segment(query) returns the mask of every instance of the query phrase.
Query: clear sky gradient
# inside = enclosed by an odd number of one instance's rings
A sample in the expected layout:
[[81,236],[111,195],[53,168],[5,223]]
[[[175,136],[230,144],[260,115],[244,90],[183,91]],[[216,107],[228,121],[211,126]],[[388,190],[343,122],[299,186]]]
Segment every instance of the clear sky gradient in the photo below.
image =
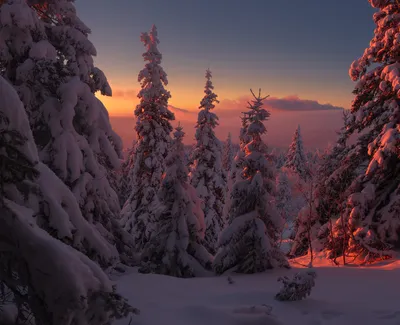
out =
[[[257,89],[261,87],[264,93],[276,98],[297,97],[324,104],[329,103],[335,106],[350,108],[354,83],[348,78],[348,69],[352,61],[361,55],[373,35],[374,25],[372,19],[373,10],[367,0],[338,0],[332,1],[310,0],[245,0],[78,0],[76,6],[80,17],[92,30],[91,39],[99,52],[95,63],[106,73],[115,94],[112,99],[101,97],[112,115],[131,115],[137,101],[136,96],[138,87],[137,74],[144,65],[142,55],[144,48],[140,41],[140,33],[149,30],[152,24],[157,25],[160,41],[159,48],[163,55],[163,66],[168,75],[169,81],[168,89],[172,95],[170,105],[195,111],[203,94],[205,68],[210,67],[213,73],[213,81],[220,100],[234,101],[249,94],[249,88]],[[222,105],[221,109],[228,108]]]

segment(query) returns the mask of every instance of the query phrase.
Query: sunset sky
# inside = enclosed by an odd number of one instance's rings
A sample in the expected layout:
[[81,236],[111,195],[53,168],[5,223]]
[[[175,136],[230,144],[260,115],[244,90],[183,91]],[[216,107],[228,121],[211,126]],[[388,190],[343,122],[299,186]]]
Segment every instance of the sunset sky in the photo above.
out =
[[[352,61],[361,55],[372,37],[374,26],[372,19],[373,10],[367,0],[340,0],[332,1],[310,0],[281,0],[277,1],[255,0],[191,0],[117,0],[76,0],[76,6],[80,17],[92,30],[91,39],[99,52],[95,64],[105,72],[113,89],[113,98],[101,98],[112,116],[132,116],[138,88],[137,74],[145,65],[141,55],[145,49],[140,41],[140,33],[149,30],[152,24],[157,25],[160,41],[159,49],[163,55],[162,65],[168,75],[169,83],[167,89],[173,94],[169,104],[190,112],[175,111],[178,119],[195,122],[198,104],[203,95],[205,69],[211,67],[215,89],[221,102],[218,108],[222,115],[236,118],[235,122],[221,121],[221,128],[217,132],[222,139],[228,131],[237,134],[239,126],[239,115],[248,97],[250,88],[262,88],[264,94],[270,94],[273,99],[267,104],[272,113],[269,127],[271,138],[284,137],[282,147],[289,141],[296,125],[300,124],[309,142],[322,134],[314,128],[327,124],[328,138],[308,146],[323,146],[325,142],[335,140],[334,130],[341,126],[341,110],[334,110],[326,103],[337,107],[350,108],[354,83],[348,78],[348,69]],[[312,119],[317,125],[309,125],[308,119],[311,115],[321,117]],[[187,130],[189,137],[193,134],[192,130]]]

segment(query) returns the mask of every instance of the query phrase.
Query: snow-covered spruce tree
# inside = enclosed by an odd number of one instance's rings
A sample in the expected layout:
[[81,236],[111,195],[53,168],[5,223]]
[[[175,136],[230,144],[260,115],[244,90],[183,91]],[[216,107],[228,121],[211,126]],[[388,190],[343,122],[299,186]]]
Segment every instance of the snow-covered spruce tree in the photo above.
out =
[[196,127],[196,145],[193,151],[191,160],[194,164],[191,166],[190,179],[191,183],[196,190],[199,197],[202,201],[202,207],[204,214],[206,226],[205,239],[205,246],[211,254],[215,253],[218,237],[224,225],[223,218],[223,210],[225,199],[225,193],[227,181],[225,172],[222,165],[222,146],[213,129],[218,125],[218,117],[211,110],[215,107],[214,103],[218,103],[217,96],[213,91],[214,88],[211,80],[212,76],[211,71],[207,69],[206,76],[205,95],[200,103],[200,110]]
[[[280,241],[280,247],[282,247],[284,237],[288,236],[292,230],[294,210],[292,204],[292,196],[291,185],[288,177],[285,171],[279,171],[276,180],[276,189],[275,200],[276,208],[284,223],[283,232],[282,230]],[[284,243],[285,251],[289,250],[290,246],[286,246]]]
[[287,168],[298,174],[302,179],[306,179],[308,174],[306,157],[304,152],[303,143],[300,131],[300,124],[295,132],[287,155],[287,159],[284,165]]
[[308,151],[306,155],[307,163],[308,161],[309,166],[315,167],[319,165],[322,154],[320,150],[318,149],[314,150],[316,151]]
[[285,162],[286,157],[283,152],[276,148],[273,148],[270,153],[269,155],[271,160],[274,164],[276,169],[278,170],[282,167]]
[[224,143],[223,158],[223,164],[224,170],[226,171],[227,175],[231,170],[234,157],[233,147],[232,144],[231,133],[229,133],[226,142]]
[[[241,127],[239,135],[239,144],[240,148],[244,150],[244,147],[252,140],[247,131],[248,131],[249,122],[252,112],[250,111],[246,111],[248,112],[242,112],[241,121]],[[268,116],[269,118],[269,112],[267,112]]]
[[223,167],[226,172],[226,178],[227,180],[225,192],[225,200],[223,208],[223,223],[225,226],[230,203],[230,194],[231,190],[236,178],[237,168],[239,164],[236,163],[234,159],[235,157],[234,148],[231,137],[231,133],[229,133],[226,142],[224,143],[223,162]]
[[228,183],[228,191],[227,196],[226,205],[225,209],[231,205],[230,198],[231,200],[231,193],[233,185],[238,181],[243,179],[242,178],[243,163],[245,155],[245,146],[252,140],[247,134],[248,120],[246,117],[250,112],[242,112],[241,121],[241,128],[239,134],[239,147],[233,160],[229,176]]
[[[293,234],[294,238],[290,253],[290,256],[295,257],[305,255],[309,252],[310,258],[310,265],[312,265],[314,256],[314,242],[317,237],[321,227],[320,221],[316,209],[317,197],[315,191],[315,175],[311,168],[309,168],[308,176],[304,185],[301,189],[301,193],[304,198],[305,206],[301,209],[296,217]],[[317,249],[321,251],[321,248]]]
[[261,98],[261,89],[259,95],[255,96],[253,92],[254,99],[249,105],[250,112],[249,116],[247,134],[252,139],[245,147],[245,155],[243,163],[242,180],[236,182],[232,192],[228,225],[223,231],[218,242],[218,250],[214,260],[213,267],[218,275],[230,270],[241,273],[250,273],[261,272],[273,267],[289,267],[288,262],[278,246],[279,239],[284,223],[273,205],[272,194],[275,186],[271,167],[266,157],[266,146],[260,137],[267,132],[264,124],[269,114],[262,106],[262,101],[267,97]]
[[399,45],[400,29],[400,2],[395,0],[370,0],[371,5],[379,10],[374,14],[374,21],[376,25],[374,36],[362,57],[352,63],[349,73],[351,79],[358,82],[354,91],[355,97],[352,104],[351,115],[348,132],[365,131],[363,135],[358,138],[357,147],[368,147],[369,163],[365,173],[356,178],[352,185],[342,220],[337,221],[345,224],[341,231],[346,242],[346,252],[356,256],[364,262],[370,262],[380,258],[392,256],[391,249],[400,245],[399,233],[400,229],[400,49]]
[[[192,149],[192,146],[194,145],[187,145],[185,146],[184,147],[184,164],[186,167],[187,168],[189,168]],[[188,169],[188,173],[189,172],[191,171]]]
[[34,6],[32,1],[13,0],[4,2],[0,9],[0,24],[3,34],[0,44],[0,70],[3,76],[13,84],[25,106],[38,150],[40,159],[70,188],[79,204],[82,214],[112,245],[116,245],[124,260],[131,254],[132,244],[128,235],[117,222],[120,209],[117,196],[110,184],[115,170],[119,164],[121,141],[111,128],[107,110],[94,94],[98,90],[107,95],[111,95],[111,90],[103,73],[93,65],[93,56],[97,52],[88,38],[89,29],[77,18],[73,3],[65,0],[55,1],[47,1],[45,6],[38,8]]
[[166,159],[166,171],[163,178],[159,195],[161,205],[156,212],[157,218],[155,234],[146,245],[142,254],[143,265],[143,271],[156,273],[179,277],[189,277],[205,275],[211,268],[212,257],[207,251],[203,245],[205,230],[204,214],[201,208],[201,203],[197,196],[196,191],[189,183],[188,172],[183,160],[184,148],[182,141],[185,133],[179,125],[174,133],[174,142]]
[[[349,135],[346,130],[350,130],[350,115],[344,112],[344,125],[339,133],[337,143],[330,152],[325,152],[322,157],[320,164],[317,170],[315,193],[316,200],[315,205],[316,212],[318,216],[318,222],[321,226],[320,230],[317,237],[319,242],[318,246],[322,245],[325,249],[329,258],[334,258],[341,255],[346,244],[342,231],[343,228],[342,221],[343,212],[346,206],[346,201],[351,189],[351,185],[356,178],[365,172],[368,165],[368,149],[366,143],[362,143],[347,145]],[[335,222],[340,219],[340,224]]]
[[291,186],[287,175],[284,171],[280,171],[276,179],[276,193],[275,197],[277,210],[280,214],[284,221],[286,222],[290,221],[291,217],[292,208],[291,203],[292,198],[291,191]]
[[167,75],[161,66],[162,56],[157,47],[159,42],[157,29],[154,25],[148,33],[142,33],[141,40],[146,48],[143,58],[146,62],[145,68],[141,70],[138,76],[138,81],[142,84],[138,96],[140,102],[135,109],[137,140],[132,161],[133,168],[130,175],[131,182],[130,187],[132,191],[121,212],[123,225],[133,236],[135,243],[136,249],[139,253],[148,241],[155,229],[155,209],[158,205],[158,198],[157,193],[161,184],[162,176],[165,171],[165,159],[167,155],[172,128],[170,121],[175,118],[173,113],[168,108],[168,101],[171,96],[164,86],[168,84]]
[[124,154],[124,158],[118,171],[118,183],[117,192],[119,201],[122,208],[132,192],[131,184],[132,186],[131,172],[134,167],[134,156],[136,145],[136,139],[132,143],[131,147],[127,148]]
[[[320,162],[316,169],[316,194],[318,198],[318,205],[317,210],[322,223],[326,223],[331,218],[335,218],[339,216],[338,199],[339,195],[345,191],[355,177],[353,172],[348,172],[354,170],[354,167],[358,167],[360,163],[358,160],[354,163],[352,168],[346,160],[347,155],[351,147],[347,145],[348,135],[346,131],[347,127],[346,127],[349,115],[350,114],[343,110],[343,125],[341,129],[338,133],[338,137],[335,145],[331,148],[326,148],[320,158]],[[345,169],[341,171],[341,169],[345,164]],[[344,171],[347,171],[345,176]]]
[[284,165],[286,161],[286,156],[283,152],[279,152],[281,153],[278,153],[276,161],[276,168],[277,170],[281,169]]
[[[94,324],[103,325],[110,324],[113,319],[124,317],[128,312],[138,312],[131,307],[118,295],[108,279],[98,265],[74,248],[76,247],[88,255],[101,253],[105,257],[109,254],[113,255],[112,249],[107,243],[85,220],[80,213],[79,207],[72,193],[47,166],[40,162],[26,113],[17,93],[7,81],[0,77],[0,263],[0,287],[10,291],[18,311],[16,324],[29,323],[32,315],[36,324],[50,325],[54,324],[67,325],[80,324],[85,325]],[[39,219],[46,219],[48,228],[43,229],[37,225]],[[70,246],[51,236],[54,231]]]

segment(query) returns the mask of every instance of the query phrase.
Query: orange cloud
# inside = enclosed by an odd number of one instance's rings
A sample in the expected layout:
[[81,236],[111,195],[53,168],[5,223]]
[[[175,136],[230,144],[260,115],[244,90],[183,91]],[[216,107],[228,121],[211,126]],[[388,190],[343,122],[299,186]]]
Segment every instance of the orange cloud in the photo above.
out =
[[132,99],[132,100],[137,98],[137,95],[139,91],[138,89],[125,89],[113,88],[112,97],[117,98]]
[[171,105],[167,106],[169,107],[169,109],[175,112],[185,113],[190,114],[194,114],[194,111],[192,111],[185,109],[179,108]]
[[[342,116],[342,110],[335,108],[328,108],[316,101],[308,100],[302,100],[295,96],[291,96],[279,99],[278,106],[274,101],[273,105],[278,108],[271,108],[271,117],[266,123],[268,132],[265,138],[268,145],[274,147],[287,148],[291,142],[293,133],[299,123],[302,129],[304,143],[307,148],[324,148],[330,143],[335,143],[337,136],[336,132],[343,125]],[[247,102],[251,97],[243,96],[236,99],[226,99],[221,101],[214,111],[219,118],[219,125],[216,129],[216,134],[221,140],[225,140],[229,131],[234,141],[237,142],[241,124],[241,112],[246,110]],[[175,120],[171,123],[174,127],[180,122],[183,127],[186,134],[185,139],[186,144],[194,144],[195,126],[197,119],[198,110],[190,110],[169,106],[170,110],[175,114]],[[135,136],[134,126],[135,120],[133,114],[126,117],[111,116],[112,123],[115,130],[123,139],[125,146],[129,146]],[[293,102],[299,103],[301,109],[293,109]],[[265,103],[268,108],[269,103]],[[283,105],[287,102],[287,106]]]

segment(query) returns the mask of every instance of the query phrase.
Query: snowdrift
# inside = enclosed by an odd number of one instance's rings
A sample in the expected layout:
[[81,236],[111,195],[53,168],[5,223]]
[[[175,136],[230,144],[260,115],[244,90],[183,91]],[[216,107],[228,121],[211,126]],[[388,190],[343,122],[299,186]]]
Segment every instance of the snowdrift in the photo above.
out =
[[[132,317],[131,325],[163,325],[167,324],[182,325],[337,325],[391,325],[400,324],[400,292],[396,288],[400,274],[400,261],[365,267],[340,267],[334,266],[320,256],[315,259],[315,267],[318,277],[310,297],[303,301],[291,302],[279,302],[273,298],[282,285],[276,281],[279,276],[286,275],[290,277],[299,270],[299,263],[292,263],[292,270],[275,270],[253,275],[230,275],[234,283],[230,284],[226,276],[202,278],[182,279],[150,274],[140,274],[133,268],[129,273],[117,279],[118,286],[121,294],[129,298],[131,304],[141,309],[141,315]],[[129,323],[129,319],[117,321],[115,325],[125,325]],[[306,257],[296,262],[307,264]]]

